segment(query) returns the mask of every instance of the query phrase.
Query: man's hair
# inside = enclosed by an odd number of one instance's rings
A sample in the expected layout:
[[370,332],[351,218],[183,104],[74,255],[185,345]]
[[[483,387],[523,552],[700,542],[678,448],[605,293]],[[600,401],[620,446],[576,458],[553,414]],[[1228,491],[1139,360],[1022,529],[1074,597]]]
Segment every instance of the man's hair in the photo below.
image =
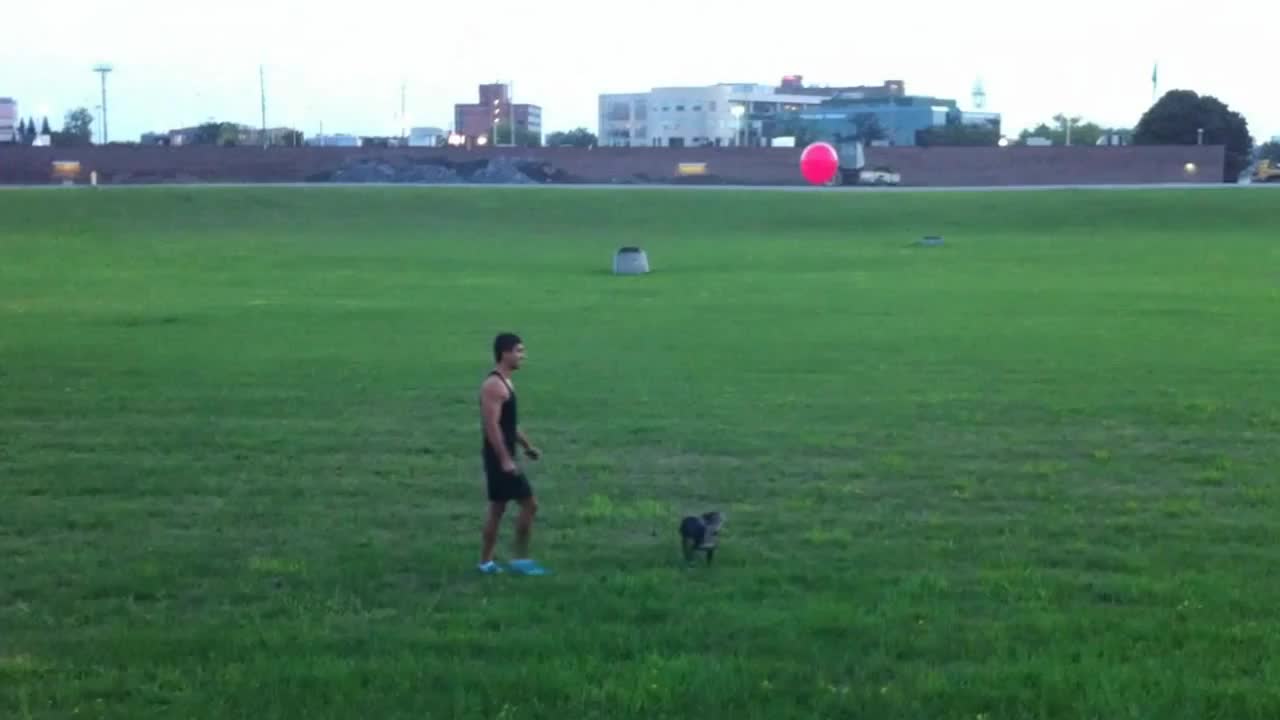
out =
[[513,349],[522,342],[519,336],[513,333],[504,333],[497,334],[494,340],[493,345],[493,350],[495,362],[500,361],[503,355]]

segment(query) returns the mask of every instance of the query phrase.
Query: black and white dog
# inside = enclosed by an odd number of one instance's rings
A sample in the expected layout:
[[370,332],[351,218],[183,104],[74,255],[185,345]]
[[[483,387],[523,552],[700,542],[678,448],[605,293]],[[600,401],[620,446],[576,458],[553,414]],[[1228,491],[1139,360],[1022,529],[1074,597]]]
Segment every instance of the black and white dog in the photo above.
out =
[[724,522],[724,515],[716,510],[699,515],[686,516],[681,522],[679,528],[684,558],[687,563],[692,563],[696,552],[701,551],[705,552],[707,565],[711,564],[718,541],[718,537]]

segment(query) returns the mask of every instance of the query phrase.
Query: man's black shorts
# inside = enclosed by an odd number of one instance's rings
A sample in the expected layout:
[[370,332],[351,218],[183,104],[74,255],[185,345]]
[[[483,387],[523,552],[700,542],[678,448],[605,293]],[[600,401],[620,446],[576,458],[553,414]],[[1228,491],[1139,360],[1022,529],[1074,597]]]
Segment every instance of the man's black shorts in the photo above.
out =
[[486,465],[487,493],[490,502],[503,502],[524,500],[532,497],[533,493],[531,486],[527,478],[522,472],[506,473],[499,467]]

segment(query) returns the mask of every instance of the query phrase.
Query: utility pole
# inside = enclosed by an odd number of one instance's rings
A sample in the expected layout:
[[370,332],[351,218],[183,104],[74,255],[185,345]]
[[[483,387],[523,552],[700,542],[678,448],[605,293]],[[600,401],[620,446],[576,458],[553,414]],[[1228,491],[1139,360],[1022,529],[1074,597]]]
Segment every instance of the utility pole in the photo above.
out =
[[260,86],[261,108],[261,130],[263,149],[267,148],[271,142],[267,131],[267,105],[265,87],[265,71],[264,66],[260,64]]
[[105,146],[109,141],[108,126],[107,93],[107,75],[113,71],[113,67],[106,63],[97,65],[92,70],[100,75],[101,83],[102,130],[102,142]]
[[407,135],[406,94],[406,83],[402,79],[401,88],[401,101],[400,105],[401,135],[402,145],[406,144],[405,139]]

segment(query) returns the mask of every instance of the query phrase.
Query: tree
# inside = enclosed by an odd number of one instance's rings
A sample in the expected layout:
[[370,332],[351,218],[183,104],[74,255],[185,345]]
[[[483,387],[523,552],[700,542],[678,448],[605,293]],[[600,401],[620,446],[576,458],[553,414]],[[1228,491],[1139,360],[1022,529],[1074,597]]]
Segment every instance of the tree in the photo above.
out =
[[218,145],[220,134],[220,124],[215,122],[207,122],[196,127],[190,142],[199,145]]
[[1109,134],[1125,131],[1105,128],[1093,122],[1082,122],[1080,117],[1070,117],[1060,114],[1053,118],[1053,124],[1041,123],[1033,129],[1024,129],[1019,135],[1017,144],[1025,145],[1030,137],[1049,139],[1053,145],[1068,145],[1067,125],[1070,125],[1070,145],[1077,146],[1096,145],[1101,138]]
[[42,127],[41,125],[40,135],[51,136],[53,133],[49,124],[48,118],[44,117],[42,121]]
[[542,141],[540,134],[531,131],[525,127],[516,126],[515,134],[513,139],[510,122],[499,122],[495,130],[490,135],[490,140],[500,146],[508,146],[513,144],[519,147],[539,147]]
[[1026,145],[1031,138],[1039,138],[1056,142],[1054,135],[1054,129],[1047,124],[1041,123],[1033,129],[1026,129],[1022,130],[1018,137],[1017,144],[1022,145]]
[[542,144],[542,138],[540,133],[534,132],[526,128],[517,128],[516,135],[516,144],[521,147],[540,147]]
[[81,107],[70,111],[65,115],[62,133],[70,139],[77,140],[81,144],[92,143],[93,133],[92,127],[94,119],[91,113],[85,108]]
[[241,127],[235,123],[227,122],[218,123],[218,128],[217,145],[224,147],[232,147],[238,145],[241,139]]
[[1203,143],[1207,145],[1221,145],[1225,147],[1226,159],[1224,173],[1224,182],[1235,182],[1249,164],[1253,143],[1245,118],[1214,97],[1187,90],[1173,90],[1165,94],[1143,115],[1135,129],[1134,143],[1144,145],[1193,145],[1201,143],[1200,132],[1203,131]]
[[546,146],[551,147],[560,147],[564,146],[582,148],[589,148],[597,145],[597,137],[585,128],[580,127],[567,132],[552,132],[546,138]]
[[854,130],[854,134],[849,138],[837,133],[837,141],[848,139],[858,141],[867,144],[888,139],[888,134],[881,124],[877,115],[873,113],[864,112],[851,114],[848,119]]
[[793,137],[797,147],[803,147],[817,139],[817,134],[812,124],[803,120],[795,113],[786,113],[770,118],[765,118],[762,122],[762,131],[766,140],[771,141],[776,138]]
[[241,137],[241,127],[235,123],[227,122],[206,122],[196,127],[189,143],[199,145],[213,145],[227,147],[238,145]]
[[1275,164],[1280,164],[1280,141],[1270,141],[1259,146],[1259,158],[1268,160]]
[[998,146],[1000,138],[1000,129],[996,126],[988,124],[975,125],[965,124],[947,124],[916,131],[916,144],[924,147],[937,146]]
[[81,107],[70,111],[65,115],[62,133],[79,138],[86,143],[91,142],[93,137],[93,127],[94,118],[88,109]]
[[[78,108],[67,113],[64,117],[63,129],[58,132],[48,132],[52,145],[59,147],[73,147],[87,145],[92,142],[93,132],[92,127],[93,117],[86,108]],[[48,124],[46,118],[43,130],[47,130]]]

